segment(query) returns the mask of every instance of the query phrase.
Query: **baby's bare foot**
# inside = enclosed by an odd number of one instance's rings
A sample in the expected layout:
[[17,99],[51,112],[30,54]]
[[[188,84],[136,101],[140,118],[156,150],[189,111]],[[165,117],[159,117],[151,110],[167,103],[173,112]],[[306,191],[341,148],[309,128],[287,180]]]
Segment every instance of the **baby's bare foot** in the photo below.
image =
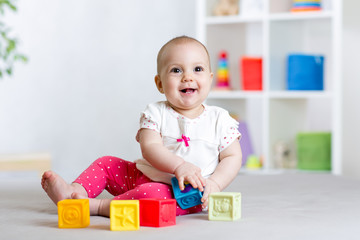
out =
[[70,199],[72,194],[75,190],[74,186],[70,184],[67,184],[64,179],[52,171],[47,171],[43,174],[41,182],[42,187],[52,201],[56,204],[60,201],[64,199]]

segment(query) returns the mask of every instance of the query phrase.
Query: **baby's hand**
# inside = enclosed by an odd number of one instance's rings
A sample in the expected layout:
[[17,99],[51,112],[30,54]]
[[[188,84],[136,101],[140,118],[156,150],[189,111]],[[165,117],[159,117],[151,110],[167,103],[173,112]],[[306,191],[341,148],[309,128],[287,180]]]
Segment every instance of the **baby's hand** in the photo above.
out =
[[175,170],[175,175],[179,183],[179,186],[181,191],[185,189],[184,183],[185,181],[189,182],[192,186],[194,188],[198,188],[201,192],[204,191],[205,181],[201,174],[201,169],[193,164],[192,164],[188,162],[183,162],[182,164],[178,166]]
[[220,189],[218,184],[210,178],[209,177],[206,181],[206,185],[204,193],[203,191],[203,196],[201,200],[202,204],[202,208],[205,209],[208,205],[208,199],[210,194],[216,192],[220,192]]

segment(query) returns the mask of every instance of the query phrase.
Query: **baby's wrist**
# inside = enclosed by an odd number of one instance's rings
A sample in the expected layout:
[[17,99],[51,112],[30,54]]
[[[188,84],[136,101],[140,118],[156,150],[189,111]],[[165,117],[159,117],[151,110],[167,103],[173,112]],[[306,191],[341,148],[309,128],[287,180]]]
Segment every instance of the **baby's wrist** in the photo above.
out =
[[215,183],[216,187],[217,186],[220,191],[222,191],[222,189],[218,182],[212,178],[211,177],[208,179]]
[[184,160],[182,161],[179,163],[177,163],[179,164],[175,166],[172,173],[175,174],[176,174],[177,169],[185,162]]

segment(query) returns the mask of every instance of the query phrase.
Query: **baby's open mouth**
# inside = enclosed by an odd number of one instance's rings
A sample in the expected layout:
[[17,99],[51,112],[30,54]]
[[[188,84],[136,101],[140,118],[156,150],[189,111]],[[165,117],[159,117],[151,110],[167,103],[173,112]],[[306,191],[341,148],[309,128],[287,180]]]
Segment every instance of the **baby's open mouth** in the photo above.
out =
[[186,93],[192,93],[196,91],[196,89],[190,88],[187,88],[180,90],[181,92]]

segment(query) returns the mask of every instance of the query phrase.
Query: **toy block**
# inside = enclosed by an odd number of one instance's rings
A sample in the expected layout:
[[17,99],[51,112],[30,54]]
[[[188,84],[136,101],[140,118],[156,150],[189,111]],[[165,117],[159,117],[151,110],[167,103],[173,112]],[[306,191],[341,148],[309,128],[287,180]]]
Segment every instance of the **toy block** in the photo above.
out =
[[209,201],[209,212],[208,216],[209,220],[222,221],[233,221],[241,218],[241,193],[235,192],[217,192],[219,193],[214,193],[210,194]]
[[66,199],[61,201],[60,200],[57,204],[58,208],[58,227],[61,228],[84,228],[90,225],[90,215],[89,200],[87,199]]
[[185,184],[185,189],[181,191],[179,187],[179,185],[178,181],[175,176],[171,179],[173,190],[174,196],[177,202],[182,209],[187,209],[194,206],[201,204],[202,204],[201,199],[203,194],[198,189],[194,189],[189,183]]
[[117,231],[138,230],[139,228],[139,201],[137,200],[112,200],[110,204],[110,230],[113,231]]
[[176,199],[140,199],[140,226],[159,227],[163,227],[167,226],[176,225]]

